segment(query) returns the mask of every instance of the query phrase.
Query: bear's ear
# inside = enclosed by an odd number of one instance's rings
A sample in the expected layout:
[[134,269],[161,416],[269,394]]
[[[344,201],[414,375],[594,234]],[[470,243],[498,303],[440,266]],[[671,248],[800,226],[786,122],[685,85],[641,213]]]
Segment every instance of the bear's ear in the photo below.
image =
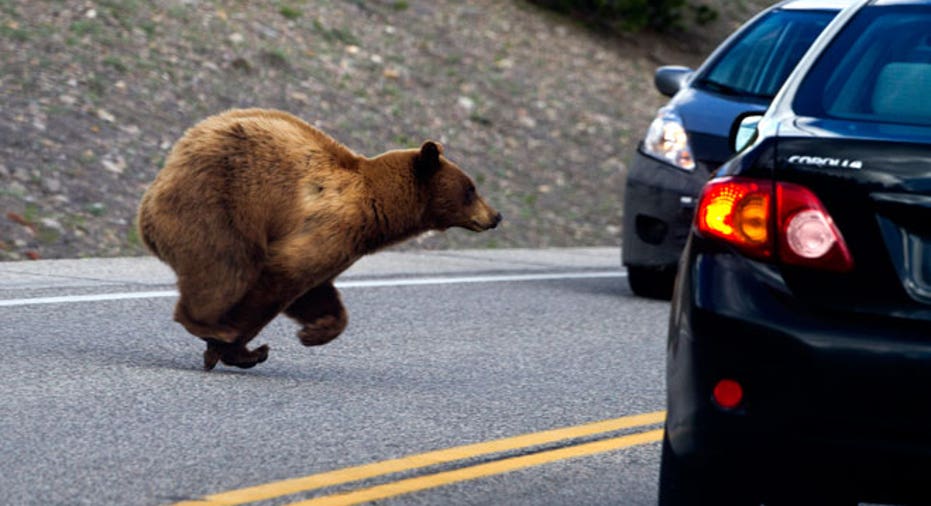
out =
[[439,158],[443,151],[442,145],[433,141],[425,141],[421,147],[419,152],[414,159],[414,171],[418,178],[423,179],[427,179],[439,170],[441,164]]

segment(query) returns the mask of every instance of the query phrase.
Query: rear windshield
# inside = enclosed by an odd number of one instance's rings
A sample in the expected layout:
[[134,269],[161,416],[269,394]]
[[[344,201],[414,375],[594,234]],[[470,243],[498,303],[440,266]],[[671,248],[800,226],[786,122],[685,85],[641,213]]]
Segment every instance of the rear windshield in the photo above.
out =
[[855,16],[829,46],[800,85],[793,107],[797,114],[810,117],[911,125],[931,126],[931,7],[910,5],[893,7],[867,7]]
[[772,99],[795,66],[814,40],[835,15],[835,11],[802,11],[774,10],[758,20],[741,34],[712,64],[693,86],[704,90],[732,95]]

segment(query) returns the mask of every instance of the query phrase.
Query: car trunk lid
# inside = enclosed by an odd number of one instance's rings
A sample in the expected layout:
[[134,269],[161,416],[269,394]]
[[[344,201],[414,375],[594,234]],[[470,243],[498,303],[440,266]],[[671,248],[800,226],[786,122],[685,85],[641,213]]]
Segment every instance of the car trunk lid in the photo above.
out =
[[841,233],[854,259],[854,270],[848,273],[835,273],[783,266],[786,280],[793,293],[815,304],[832,306],[842,310],[893,312],[906,318],[931,319],[931,180],[931,145],[898,141],[798,137],[780,139],[777,151],[776,179],[800,184],[813,191],[822,201]]

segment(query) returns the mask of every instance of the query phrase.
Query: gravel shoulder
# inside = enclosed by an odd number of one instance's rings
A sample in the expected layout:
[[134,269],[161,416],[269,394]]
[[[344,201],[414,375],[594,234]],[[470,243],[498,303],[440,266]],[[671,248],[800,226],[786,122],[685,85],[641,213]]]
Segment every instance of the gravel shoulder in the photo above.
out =
[[432,139],[444,142],[446,153],[477,180],[480,190],[507,220],[494,232],[479,235],[460,230],[421,236],[397,249],[617,246],[620,234],[622,190],[627,161],[656,109],[665,101],[652,87],[652,72],[660,63],[697,64],[705,52],[764,2],[720,2],[721,17],[715,24],[677,37],[600,33],[522,1],[390,0],[247,1],[191,0],[0,0],[0,177],[0,260],[129,256],[146,254],[132,226],[139,198],[160,167],[173,142],[195,121],[232,107],[270,107],[291,111],[366,156]]

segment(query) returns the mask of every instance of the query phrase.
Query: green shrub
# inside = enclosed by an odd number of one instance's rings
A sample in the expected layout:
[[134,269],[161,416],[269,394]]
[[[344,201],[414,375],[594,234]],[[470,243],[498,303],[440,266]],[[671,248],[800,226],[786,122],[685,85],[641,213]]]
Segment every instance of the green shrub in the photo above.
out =
[[707,5],[691,4],[686,0],[529,0],[533,3],[564,13],[580,17],[584,21],[591,23],[610,26],[632,31],[647,29],[661,32],[681,29],[687,12],[691,11],[697,24],[705,24],[716,19],[717,13]]
[[279,8],[279,13],[287,19],[291,20],[295,20],[301,17],[303,13],[299,8],[288,5],[281,5]]

